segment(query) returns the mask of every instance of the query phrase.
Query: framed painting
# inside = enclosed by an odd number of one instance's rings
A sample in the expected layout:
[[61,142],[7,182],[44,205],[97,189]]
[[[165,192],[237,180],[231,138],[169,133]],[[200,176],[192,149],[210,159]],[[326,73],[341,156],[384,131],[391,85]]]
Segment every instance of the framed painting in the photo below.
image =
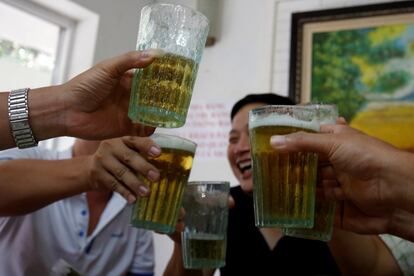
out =
[[290,96],[297,102],[333,103],[338,105],[340,115],[346,118],[350,125],[365,132],[402,148],[414,150],[414,0],[389,3],[291,14],[292,20],[289,89]]

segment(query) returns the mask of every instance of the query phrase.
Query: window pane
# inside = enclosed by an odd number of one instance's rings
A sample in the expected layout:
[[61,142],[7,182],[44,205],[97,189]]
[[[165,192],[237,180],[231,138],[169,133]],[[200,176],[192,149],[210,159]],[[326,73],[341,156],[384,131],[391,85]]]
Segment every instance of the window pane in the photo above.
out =
[[56,58],[57,47],[59,38],[59,26],[4,3],[0,2],[0,75],[5,76],[0,83],[0,91],[5,91],[25,87],[38,87],[50,85],[52,80],[52,75]]

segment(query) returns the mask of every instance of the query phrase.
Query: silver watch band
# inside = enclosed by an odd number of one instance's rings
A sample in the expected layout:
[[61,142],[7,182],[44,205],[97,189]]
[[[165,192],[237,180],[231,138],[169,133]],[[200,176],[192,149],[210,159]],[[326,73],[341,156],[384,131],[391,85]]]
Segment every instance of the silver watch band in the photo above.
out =
[[13,137],[16,144],[19,149],[26,148],[37,146],[37,142],[30,127],[29,118],[28,98],[28,94],[29,88],[25,88],[23,89],[13,90],[9,93],[8,102],[8,112],[11,131]]

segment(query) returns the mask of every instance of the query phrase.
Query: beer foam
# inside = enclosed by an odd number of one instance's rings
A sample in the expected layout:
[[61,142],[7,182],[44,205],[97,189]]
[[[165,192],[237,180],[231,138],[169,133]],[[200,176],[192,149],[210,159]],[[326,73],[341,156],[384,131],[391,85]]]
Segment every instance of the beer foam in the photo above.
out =
[[166,148],[177,149],[190,152],[195,153],[196,148],[197,144],[187,139],[172,135],[163,134],[159,133],[155,133],[150,137],[162,148]]
[[319,121],[315,119],[311,121],[305,121],[293,118],[289,115],[269,114],[269,115],[263,118],[258,119],[254,121],[249,121],[249,129],[251,129],[262,126],[288,126],[312,130],[316,132],[319,132],[320,126]]

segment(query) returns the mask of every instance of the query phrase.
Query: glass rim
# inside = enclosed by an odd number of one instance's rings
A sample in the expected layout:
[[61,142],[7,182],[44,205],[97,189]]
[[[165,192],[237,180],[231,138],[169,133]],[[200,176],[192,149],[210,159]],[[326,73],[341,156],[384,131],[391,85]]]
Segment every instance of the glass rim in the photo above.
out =
[[185,10],[187,10],[194,13],[198,16],[202,18],[203,22],[204,20],[209,26],[210,20],[204,14],[200,12],[195,9],[185,5],[180,4],[166,3],[154,3],[146,5],[140,10],[142,11],[145,9],[152,7],[159,6],[164,6],[173,8],[174,7],[179,7]]
[[227,186],[227,185],[230,186],[230,182],[228,181],[189,181],[187,184],[187,186],[205,185],[223,185],[223,184]]
[[309,102],[311,103],[306,103],[299,105],[301,106],[305,106],[314,108],[316,110],[330,110],[334,111],[338,113],[339,111],[339,109],[337,105],[335,104],[316,103],[313,103]]
[[157,137],[157,136],[166,138],[175,139],[179,140],[192,146],[193,146],[194,150],[193,151],[194,153],[198,145],[197,143],[191,140],[177,135],[162,133],[153,133],[153,134],[149,136],[152,139]]
[[305,102],[307,103],[303,103],[297,104],[297,106],[301,106],[316,107],[314,106],[319,107],[332,107],[337,108],[339,107],[335,104],[331,103],[325,103],[309,102]]
[[271,110],[284,109],[288,109],[307,110],[314,110],[314,108],[310,106],[302,105],[264,105],[252,109],[248,112],[251,113],[256,113],[258,112],[273,109]]

